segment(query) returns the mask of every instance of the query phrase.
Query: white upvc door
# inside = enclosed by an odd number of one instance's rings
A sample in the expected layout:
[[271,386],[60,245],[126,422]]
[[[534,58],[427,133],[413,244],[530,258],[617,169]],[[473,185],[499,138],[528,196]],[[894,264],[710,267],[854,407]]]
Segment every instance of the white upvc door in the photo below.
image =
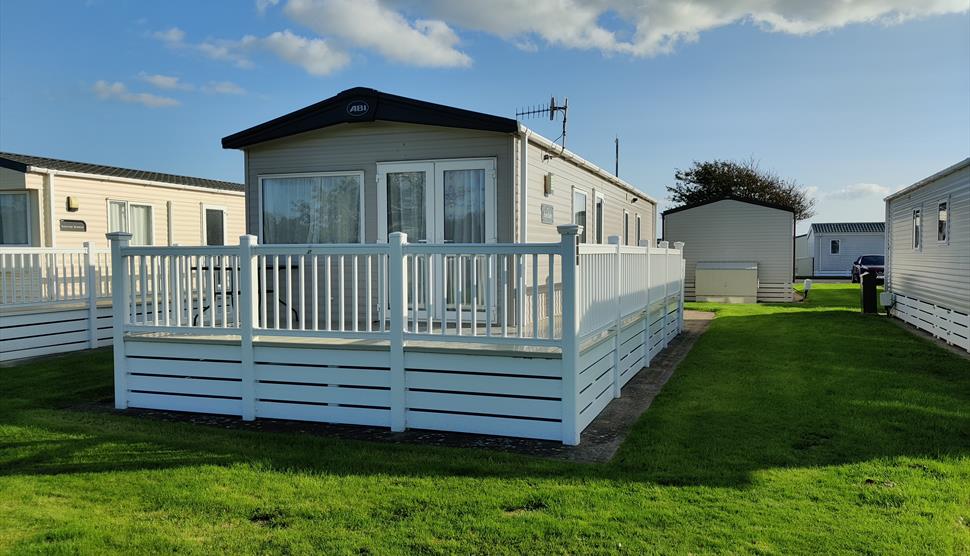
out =
[[[397,231],[406,231],[410,243],[496,243],[496,175],[494,159],[448,160],[382,163],[378,164],[378,202],[380,215],[379,230],[380,241],[387,241],[388,234]],[[426,316],[429,305],[437,318],[456,311],[454,284],[446,284],[445,263],[449,269],[448,276],[455,276],[454,260],[444,261],[440,255],[429,261],[433,269],[429,276],[426,268],[427,260],[418,261],[418,283],[413,285],[408,297],[413,299],[413,286],[417,286],[418,317]],[[466,259],[463,266],[469,267],[462,274],[462,298],[470,296],[472,262]],[[426,300],[425,291],[433,292],[432,299]],[[413,276],[410,266],[407,273]],[[429,277],[432,284],[425,283]]]

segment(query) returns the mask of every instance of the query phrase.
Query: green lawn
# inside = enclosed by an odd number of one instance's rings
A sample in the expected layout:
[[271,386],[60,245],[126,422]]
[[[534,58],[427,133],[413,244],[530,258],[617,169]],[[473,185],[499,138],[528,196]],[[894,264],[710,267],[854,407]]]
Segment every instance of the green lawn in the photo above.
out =
[[68,409],[111,396],[111,353],[81,354],[0,370],[0,553],[188,552],[461,553],[713,553],[822,554],[855,552],[949,554],[970,552],[970,363],[907,333],[884,318],[857,314],[856,289],[848,285],[816,285],[807,304],[784,306],[697,306],[717,311],[719,315],[609,464],[573,464],[484,451],[356,442],[290,434],[248,432]]

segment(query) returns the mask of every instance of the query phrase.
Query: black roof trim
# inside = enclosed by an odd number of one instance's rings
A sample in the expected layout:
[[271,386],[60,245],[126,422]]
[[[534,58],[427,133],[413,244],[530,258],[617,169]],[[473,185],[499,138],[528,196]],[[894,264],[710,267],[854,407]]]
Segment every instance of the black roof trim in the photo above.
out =
[[158,182],[220,190],[242,192],[246,188],[243,184],[218,180],[124,168],[13,153],[0,152],[0,166],[20,172],[26,172],[31,167],[41,168],[51,170],[101,175],[110,177]]
[[663,216],[691,209],[726,200],[731,200],[765,207],[784,211],[794,213],[792,209],[777,204],[731,196],[723,197],[689,205],[685,205],[663,211]]
[[[513,119],[461,109],[386,93],[371,88],[357,87],[341,92],[330,98],[223,138],[222,147],[228,149],[239,149],[263,142],[344,123],[387,121],[510,133],[518,131],[518,122]],[[358,108],[359,112],[353,113],[352,107]]]

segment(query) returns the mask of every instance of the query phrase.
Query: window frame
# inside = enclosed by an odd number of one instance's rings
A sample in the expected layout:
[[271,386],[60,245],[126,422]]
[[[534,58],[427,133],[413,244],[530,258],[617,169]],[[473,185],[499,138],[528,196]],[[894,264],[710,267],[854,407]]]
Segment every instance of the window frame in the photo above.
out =
[[[922,243],[923,224],[922,220],[923,216],[923,206],[921,204],[912,208],[911,215],[911,246],[914,251],[922,251],[923,241]],[[917,218],[919,219],[919,223],[917,225]]]
[[26,228],[26,243],[0,243],[0,247],[29,247],[33,245],[33,231],[32,206],[31,197],[29,191],[1,191],[0,195],[21,195],[25,197],[26,203],[26,216],[25,220]]
[[228,245],[228,211],[226,207],[222,205],[218,205],[202,203],[200,206],[201,210],[201,245],[208,246],[207,239],[207,223],[206,212],[209,210],[217,210],[223,212],[223,219],[222,224],[224,245]]
[[596,192],[594,196],[594,213],[593,218],[595,225],[595,244],[604,244],[606,240],[604,232],[606,218],[605,199],[604,194]]
[[363,244],[365,240],[366,211],[364,194],[365,184],[365,172],[361,170],[346,170],[342,171],[312,172],[263,174],[257,176],[258,196],[258,243],[264,244],[264,213],[263,209],[264,203],[264,195],[263,182],[267,179],[297,178],[308,177],[329,177],[354,175],[359,177],[358,206],[359,210],[358,239],[357,243]]
[[630,228],[629,223],[629,218],[630,214],[628,210],[624,209],[623,214],[623,244],[629,247],[630,243],[629,232]]
[[[950,239],[952,209],[951,196],[948,195],[944,198],[940,199],[937,203],[937,217],[936,221],[937,243],[941,245],[949,245]],[[944,231],[945,237],[942,239],[939,238],[940,210],[940,206],[946,204],[946,214],[947,218]]]
[[131,233],[131,206],[133,205],[148,208],[150,221],[149,230],[149,237],[148,242],[143,246],[155,246],[155,208],[152,203],[145,201],[135,201],[113,198],[106,198],[106,222],[109,233],[116,230],[110,230],[111,206],[112,203],[122,203],[124,206],[125,220],[125,230],[120,230],[126,233]]
[[[841,239],[840,238],[836,239],[829,239],[829,255],[841,255]],[[833,247],[837,246],[837,250],[833,251]]]
[[642,229],[641,216],[638,212],[635,215],[635,222],[636,232],[635,239],[636,241],[635,246],[639,247],[642,241]]
[[583,207],[586,221],[583,225],[583,230],[579,233],[579,237],[577,239],[579,243],[588,243],[590,235],[588,232],[589,230],[589,223],[590,217],[588,209],[589,205],[589,195],[586,191],[573,187],[571,197],[571,216],[570,220],[572,224],[579,225],[576,215],[577,213],[576,195],[578,194],[583,196]]

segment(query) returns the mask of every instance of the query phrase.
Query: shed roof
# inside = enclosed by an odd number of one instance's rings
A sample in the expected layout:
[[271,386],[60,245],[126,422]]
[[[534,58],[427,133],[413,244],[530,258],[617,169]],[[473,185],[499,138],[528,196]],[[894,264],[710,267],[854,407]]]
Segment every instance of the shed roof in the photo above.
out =
[[510,133],[516,133],[519,129],[517,120],[395,95],[369,88],[357,87],[343,91],[332,97],[223,138],[222,143],[223,148],[239,149],[267,141],[344,123],[384,121],[419,124]]
[[125,168],[13,153],[0,152],[0,166],[20,172],[26,172],[30,169],[64,171],[100,175],[117,178],[150,181],[238,192],[245,190],[243,184],[218,180]]
[[727,196],[698,203],[685,205],[663,211],[663,216],[711,204],[718,202],[730,200],[770,208],[793,213],[795,212],[790,208],[775,204],[761,201],[730,196]]
[[812,223],[811,228],[812,232],[817,234],[820,233],[885,233],[885,222],[850,222],[848,223]]

